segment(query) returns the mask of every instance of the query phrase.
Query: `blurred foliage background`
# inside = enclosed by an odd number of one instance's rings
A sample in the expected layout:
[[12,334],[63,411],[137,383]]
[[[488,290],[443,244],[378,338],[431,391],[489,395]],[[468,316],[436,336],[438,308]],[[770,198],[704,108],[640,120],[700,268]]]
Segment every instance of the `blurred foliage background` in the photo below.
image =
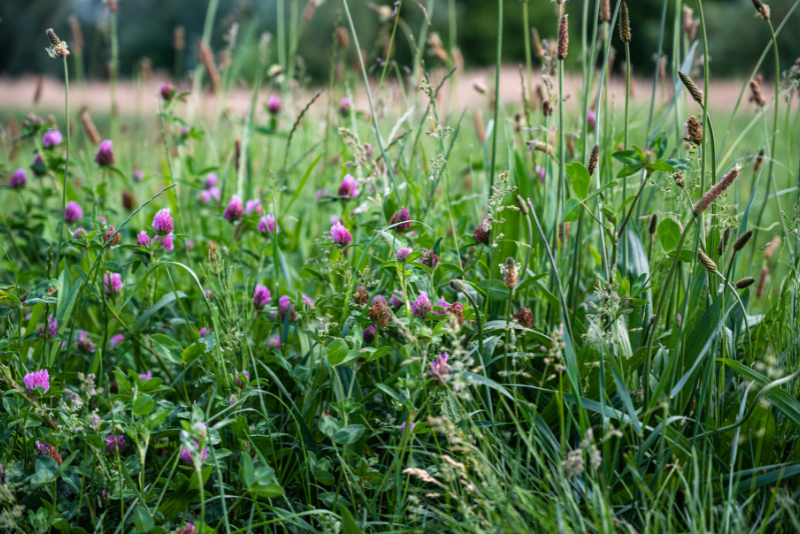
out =
[[[84,71],[89,79],[107,78],[110,51],[108,7],[103,0],[4,0],[0,2],[0,74],[14,76],[29,73],[60,74],[60,64],[49,59],[44,49],[48,45],[44,30],[50,26],[74,48],[69,18],[76,17],[84,39]],[[194,67],[208,4],[207,0],[118,0],[119,10],[120,76],[129,77],[137,72],[143,58],[148,58],[153,70],[166,70],[181,77]],[[410,42],[402,33],[417,32],[422,26],[425,5],[433,27],[449,52],[453,27],[467,68],[495,63],[497,12],[496,2],[484,0],[404,0],[400,15],[407,26],[398,27],[396,58],[401,65],[410,65],[413,57]],[[712,75],[719,77],[747,76],[770,38],[767,25],[757,23],[751,0],[709,0],[704,6],[708,25]],[[242,71],[244,78],[252,77],[258,40],[263,32],[272,33],[270,52],[277,63],[277,0],[220,0],[211,46],[217,53],[226,47],[225,35],[238,22],[238,40],[253,45]],[[328,75],[336,21],[344,25],[341,0],[324,0],[304,26],[298,39],[299,71],[314,80],[324,80]],[[633,29],[632,60],[637,74],[646,75],[653,71],[662,11],[662,0],[630,0],[629,4]],[[350,0],[351,9],[370,65],[384,55],[382,42],[391,30],[391,22],[380,15],[380,6],[364,0]],[[791,15],[779,37],[782,70],[789,67],[800,54],[800,9],[796,9],[800,0],[773,0],[769,3],[776,28],[790,10]],[[516,0],[505,0],[503,58],[509,64],[524,62],[522,3]],[[544,39],[555,36],[557,25],[554,2],[533,0],[529,5],[531,23]],[[567,3],[572,43],[579,44],[584,2],[573,0]],[[669,55],[675,10],[687,5],[696,10],[696,3],[671,0],[667,5],[664,50]],[[308,0],[284,0],[287,25],[294,7],[301,21]],[[185,29],[186,48],[183,57],[176,58],[174,31],[179,25]],[[773,73],[772,61],[765,61],[762,73],[769,78]],[[348,51],[355,62],[355,49],[351,40]],[[577,68],[578,54],[571,54],[569,59]],[[622,50],[615,29],[614,37],[617,50]],[[441,61],[425,51],[427,61]],[[616,69],[624,54],[618,53]],[[455,26],[450,22],[454,10]],[[393,2],[384,0],[386,8]]]

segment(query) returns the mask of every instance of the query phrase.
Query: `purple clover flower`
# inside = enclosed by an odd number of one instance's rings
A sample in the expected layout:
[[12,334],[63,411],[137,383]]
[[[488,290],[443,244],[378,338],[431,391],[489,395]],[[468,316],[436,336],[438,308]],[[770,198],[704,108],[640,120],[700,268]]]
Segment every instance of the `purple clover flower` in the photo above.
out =
[[167,235],[173,232],[174,228],[174,223],[169,208],[165,208],[158,211],[154,217],[152,225],[153,228],[158,235]]
[[95,353],[95,347],[93,342],[88,336],[88,332],[81,330],[78,334],[75,344],[77,348],[86,352],[91,353]]
[[244,388],[249,382],[249,373],[245,370],[241,371],[237,371],[235,374],[235,380],[236,384],[240,389],[244,389]]
[[274,215],[268,214],[263,217],[259,221],[257,229],[262,234],[273,234],[276,228],[280,229],[276,222]]
[[268,346],[270,349],[279,350],[281,349],[281,341],[280,336],[272,336],[268,341]]
[[405,262],[407,257],[412,252],[412,248],[405,247],[400,249],[399,249],[396,254],[396,259],[400,261]]
[[144,247],[149,247],[150,241],[150,239],[146,231],[142,230],[137,236],[137,246]]
[[211,173],[206,176],[205,182],[204,180],[204,185],[207,189],[211,189],[211,188],[216,186],[218,179],[218,175],[215,173]]
[[117,334],[113,336],[109,339],[112,348],[121,343],[124,341],[125,337],[123,334]]
[[341,98],[339,102],[339,113],[344,117],[348,116],[351,110],[351,101],[347,98]]
[[173,96],[174,96],[175,90],[174,86],[171,83],[168,82],[161,84],[159,92],[162,99],[168,102],[172,100]]
[[368,344],[372,343],[375,339],[376,335],[376,330],[374,326],[370,325],[370,326],[363,330],[363,341]]
[[80,227],[73,232],[73,238],[76,239],[81,239],[87,236],[87,232],[84,228]]
[[261,202],[262,201],[258,199],[253,199],[255,200],[250,200],[246,201],[245,206],[245,214],[249,214],[255,212],[259,215],[262,213],[263,209]]
[[439,382],[443,382],[446,376],[451,372],[452,368],[448,363],[449,355],[447,352],[441,352],[437,358],[430,362],[431,369],[426,372],[431,376],[437,378]]
[[410,214],[407,208],[401,207],[402,208],[393,215],[390,220],[390,225],[394,227],[392,229],[399,233],[403,233],[407,231],[411,228],[411,223],[409,222],[411,219]]
[[253,302],[255,309],[259,311],[269,304],[271,300],[271,294],[268,288],[260,284],[256,286],[253,296]]
[[421,290],[419,295],[412,305],[411,310],[412,315],[419,318],[424,319],[427,317],[428,313],[432,311],[432,305],[428,297],[427,292]]
[[373,306],[377,303],[379,302],[383,304],[384,305],[386,305],[386,298],[381,295],[377,295],[373,297],[371,305]]
[[139,182],[143,180],[144,176],[144,174],[142,170],[137,170],[133,173],[133,177],[135,181]]
[[268,98],[267,107],[270,114],[275,115],[279,113],[281,108],[281,101],[276,95],[272,95]]
[[165,250],[167,252],[172,252],[174,248],[174,237],[170,235],[164,237],[161,241],[161,248]]
[[57,130],[48,130],[44,135],[42,139],[42,145],[46,148],[53,148],[59,146],[63,141],[63,137],[61,133]]
[[389,303],[392,307],[397,308],[405,304],[404,297],[405,299],[403,292],[399,290],[395,290],[390,297]]
[[352,199],[357,197],[359,193],[358,190],[358,184],[356,180],[350,173],[346,174],[341,183],[338,190],[338,194],[340,197]]
[[19,190],[27,186],[27,179],[26,172],[23,168],[18,168],[12,175],[12,176],[9,180],[9,186],[15,190]]
[[33,392],[33,390],[40,386],[42,387],[45,393],[48,391],[50,386],[49,381],[49,373],[45,368],[38,371],[26,374],[23,379],[26,390],[29,394]]
[[152,379],[152,372],[149,370],[144,373],[139,373],[138,375],[141,381],[146,381]]
[[107,443],[107,448],[110,453],[120,452],[124,449],[125,445],[125,440],[123,435],[112,435],[105,436]]
[[[186,447],[183,448],[180,454],[180,458],[186,463],[190,465],[193,464],[193,454],[195,454],[199,451],[200,447],[199,442],[195,440],[194,445],[194,450],[190,450]],[[203,448],[201,454],[200,452],[201,461],[205,461],[207,457],[207,449]]]
[[104,281],[107,295],[115,296],[120,293],[124,285],[122,281],[120,273],[108,273],[104,275]]
[[94,160],[94,162],[101,166],[113,166],[115,163],[115,159],[113,149],[113,144],[111,140],[103,140],[100,144]]
[[31,165],[33,171],[35,176],[42,176],[46,174],[47,170],[41,155],[37,153]]
[[443,310],[435,311],[435,316],[439,316],[445,314],[447,309],[449,305],[443,296],[437,304],[436,302],[436,306],[438,306],[444,308]]
[[331,237],[334,243],[339,246],[346,246],[352,242],[352,237],[349,231],[339,222],[338,222],[332,226],[330,233],[331,233]]
[[[413,433],[415,426],[416,426],[415,423],[411,422],[410,423],[410,433]],[[406,426],[406,422],[403,422],[400,426],[400,428],[401,432],[405,431]]]
[[233,195],[228,205],[224,211],[223,215],[225,219],[232,223],[239,220],[243,218],[244,212],[244,208],[238,196]]
[[81,207],[78,203],[74,201],[70,201],[65,208],[64,215],[64,219],[66,223],[70,224],[79,221],[83,216],[83,211]]

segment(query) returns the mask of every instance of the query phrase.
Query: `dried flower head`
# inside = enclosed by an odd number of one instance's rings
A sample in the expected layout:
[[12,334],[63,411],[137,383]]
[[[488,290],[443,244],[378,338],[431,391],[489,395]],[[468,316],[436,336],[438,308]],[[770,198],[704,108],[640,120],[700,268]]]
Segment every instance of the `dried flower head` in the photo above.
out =
[[49,55],[54,58],[57,57],[66,58],[70,53],[66,42],[61,41],[52,28],[45,30],[51,45],[47,50]]
[[610,0],[600,0],[599,11],[599,18],[601,22],[610,22],[611,18],[611,13]]
[[503,276],[503,282],[508,288],[512,290],[516,287],[518,280],[517,265],[513,257],[509,257],[506,261],[504,266],[502,266]]
[[749,83],[751,94],[749,98],[749,102],[754,102],[758,106],[763,108],[766,104],[766,100],[763,95],[761,91],[761,85],[758,79],[752,79]]
[[533,318],[532,313],[530,308],[525,307],[521,308],[515,313],[514,318],[520,325],[528,329],[533,329]]
[[770,8],[760,0],[752,0],[755,8],[760,16],[765,20],[770,20]]
[[688,141],[696,146],[700,146],[702,144],[703,136],[703,128],[698,118],[693,115],[689,115],[686,123],[687,137]]

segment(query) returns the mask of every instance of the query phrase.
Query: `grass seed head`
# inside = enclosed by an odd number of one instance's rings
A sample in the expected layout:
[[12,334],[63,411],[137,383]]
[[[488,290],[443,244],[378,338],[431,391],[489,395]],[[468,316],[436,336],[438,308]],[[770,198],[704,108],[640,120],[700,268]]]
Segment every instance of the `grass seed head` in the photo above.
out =
[[701,250],[698,250],[698,259],[703,266],[709,273],[713,273],[717,271],[717,267],[716,263]]
[[680,71],[678,72],[679,76],[682,82],[696,103],[703,105],[703,94],[701,90],[696,86],[689,76]]
[[587,169],[590,175],[590,176],[594,174],[595,170],[596,170],[599,162],[599,145],[596,143],[592,149],[588,163]]
[[600,0],[599,15],[600,21],[605,22],[610,22],[611,18],[610,0]]
[[568,30],[568,15],[563,15],[560,20],[558,31],[558,49],[557,55],[558,59],[562,61],[565,60],[568,54],[569,39]]
[[702,144],[703,136],[703,128],[700,121],[697,117],[693,115],[689,115],[686,123],[687,127],[687,140],[691,143],[696,146],[700,146]]
[[757,299],[761,299],[763,295],[766,285],[769,280],[770,276],[769,268],[767,266],[763,266],[761,270],[758,282],[756,294]]
[[648,231],[650,235],[652,235],[656,233],[658,224],[658,218],[656,214],[653,214],[650,220]]
[[739,252],[744,248],[751,238],[753,234],[752,230],[749,230],[743,234],[734,242],[733,249],[735,252]]
[[736,289],[743,289],[748,287],[754,284],[756,280],[752,277],[746,277],[736,282],[735,285]]
[[620,8],[619,18],[620,16],[619,26],[619,30],[620,38],[624,43],[630,43],[632,35],[631,32],[629,14],[628,8],[626,2],[622,1]]
[[716,184],[710,188],[694,206],[693,211],[696,216],[700,215],[705,211],[731,186],[738,176],[740,172],[740,167],[736,165]]

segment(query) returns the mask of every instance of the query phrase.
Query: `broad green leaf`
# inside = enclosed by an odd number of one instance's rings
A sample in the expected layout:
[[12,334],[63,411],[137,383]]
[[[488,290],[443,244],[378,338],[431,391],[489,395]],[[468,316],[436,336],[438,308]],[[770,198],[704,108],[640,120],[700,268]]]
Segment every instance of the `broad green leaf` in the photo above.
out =
[[587,169],[582,163],[575,161],[568,165],[567,165],[565,169],[571,180],[573,191],[580,200],[584,200],[588,193],[590,185],[590,175]]
[[332,441],[335,443],[343,445],[348,445],[354,443],[359,440],[364,433],[365,427],[359,424],[349,425],[340,429],[333,434]]

